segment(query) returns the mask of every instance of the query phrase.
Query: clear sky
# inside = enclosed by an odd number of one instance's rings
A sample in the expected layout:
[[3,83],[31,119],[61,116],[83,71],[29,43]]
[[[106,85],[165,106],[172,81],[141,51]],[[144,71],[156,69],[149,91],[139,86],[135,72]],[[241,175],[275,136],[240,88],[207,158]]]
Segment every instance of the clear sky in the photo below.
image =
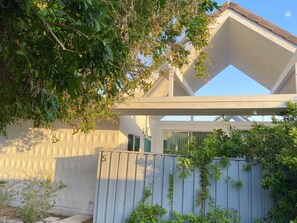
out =
[[[245,8],[271,22],[294,35],[297,36],[297,0],[235,0],[231,1]],[[263,94],[269,94],[269,91],[241,72],[237,69],[232,66],[229,66],[214,78],[210,81],[195,94],[198,95],[230,95]],[[220,0],[216,1],[221,5],[226,1]]]

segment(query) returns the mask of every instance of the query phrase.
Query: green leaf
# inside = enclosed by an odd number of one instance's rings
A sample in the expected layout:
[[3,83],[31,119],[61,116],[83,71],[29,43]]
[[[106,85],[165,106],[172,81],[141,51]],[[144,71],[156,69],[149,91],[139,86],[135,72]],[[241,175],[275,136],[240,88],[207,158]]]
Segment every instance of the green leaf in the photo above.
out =
[[99,22],[96,20],[94,20],[94,27],[96,32],[99,32],[101,29]]
[[17,50],[14,52],[18,55],[25,56],[26,57],[27,56],[25,52],[26,51],[21,50]]
[[111,48],[107,45],[105,47],[107,51],[109,57],[112,62],[113,60],[114,56],[113,58],[113,52]]

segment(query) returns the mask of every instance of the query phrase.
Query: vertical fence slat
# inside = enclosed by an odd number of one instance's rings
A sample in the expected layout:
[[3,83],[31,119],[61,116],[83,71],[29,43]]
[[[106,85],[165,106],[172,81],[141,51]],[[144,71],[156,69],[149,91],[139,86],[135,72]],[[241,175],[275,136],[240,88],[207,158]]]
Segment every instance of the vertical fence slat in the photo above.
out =
[[[145,175],[144,190],[145,190],[150,188],[152,192],[152,196],[148,199],[149,203],[152,204],[152,201],[154,197],[154,178],[155,171],[154,168],[154,160],[155,160],[153,155],[146,155]],[[140,200],[136,201],[139,202],[139,201]]]
[[119,161],[120,153],[112,153],[111,160],[110,168],[109,181],[108,196],[106,214],[106,221],[104,222],[115,222],[114,219],[114,214],[116,195],[117,186],[118,182],[117,181],[118,175]]
[[162,176],[163,178],[163,186],[162,191],[163,189],[162,196],[162,202],[161,206],[166,209],[167,209],[167,212],[165,216],[164,215],[164,219],[168,219],[170,217],[170,213],[172,209],[172,204],[170,204],[170,201],[168,197],[169,183],[169,176],[170,174],[174,174],[173,171],[173,169],[175,158],[170,156],[163,156],[163,160],[164,168]]
[[114,222],[123,222],[124,220],[124,216],[125,198],[126,184],[127,180],[126,175],[127,177],[127,172],[128,166],[127,166],[129,158],[128,159],[128,154],[124,153],[121,153],[119,158],[118,172],[117,183],[117,187],[115,199],[115,207],[113,211],[114,211]]
[[153,192],[152,203],[153,205],[157,204],[162,206],[162,202],[163,184],[163,157],[158,156],[154,156],[154,171],[153,188]]
[[250,192],[250,176],[251,172],[244,169],[246,164],[245,162],[238,162],[240,163],[239,166],[240,175],[239,180],[243,182],[243,185],[239,192],[240,199],[239,210],[238,209],[239,213],[241,222],[248,222],[251,211],[250,210],[251,205]]
[[133,209],[134,201],[135,187],[137,168],[137,155],[135,154],[130,154],[126,157],[128,158],[127,164],[126,177],[126,182],[124,206],[124,213],[123,218],[126,219],[128,218],[130,213]]
[[145,189],[145,181],[147,172],[146,171],[147,159],[147,155],[142,154],[138,154],[136,157],[137,166],[136,166],[135,185],[133,198],[134,197],[133,201],[134,203],[134,208],[136,207],[139,201],[143,198],[143,194]]
[[228,188],[228,209],[232,211],[233,210],[239,211],[238,210],[239,205],[238,202],[239,192],[241,188],[239,187],[238,170],[239,172],[237,162],[230,162],[230,166],[228,168],[229,181]]
[[[198,198],[197,197],[197,191],[200,185],[200,174],[197,168],[194,172],[195,176],[195,180],[193,185],[194,187],[193,191],[195,191],[195,197],[194,199]],[[195,209],[194,214],[197,215],[198,215],[198,214],[200,211],[196,206],[195,204]]]
[[102,222],[103,219],[105,219],[106,213],[105,214],[106,209],[106,205],[108,198],[107,196],[108,186],[109,166],[110,162],[109,162],[111,153],[107,152],[102,152],[101,155],[101,160],[99,160],[100,165],[101,163],[100,176],[99,174],[100,179],[98,179],[98,182],[100,182],[100,185],[97,199],[99,200],[96,202],[97,206],[95,210],[97,211],[97,222]]
[[[179,171],[175,164],[174,167],[173,166],[174,173],[174,187],[173,202],[172,207],[173,211],[175,211],[179,213],[182,213],[183,209],[182,211],[183,192],[182,194],[183,186],[183,179],[181,179],[178,177],[178,173],[180,173],[180,169]],[[177,162],[176,157],[175,159],[175,163]]]
[[195,192],[191,189],[193,187],[193,183],[195,178],[194,176],[194,172],[184,180],[183,189],[184,189],[183,196],[183,213],[189,213],[193,212],[193,202],[195,202],[195,199],[192,198],[195,196]]
[[262,188],[260,183],[259,185],[259,179],[261,179],[261,171],[259,166],[253,166],[252,184],[251,193],[252,191],[251,197],[253,198],[252,201],[252,206],[253,212],[252,210],[253,215],[253,219],[255,220],[259,218],[261,218],[262,214]]
[[217,182],[217,198],[215,202],[216,202],[217,207],[225,209],[227,208],[228,198],[228,173],[227,168],[226,168],[221,171],[221,177]]

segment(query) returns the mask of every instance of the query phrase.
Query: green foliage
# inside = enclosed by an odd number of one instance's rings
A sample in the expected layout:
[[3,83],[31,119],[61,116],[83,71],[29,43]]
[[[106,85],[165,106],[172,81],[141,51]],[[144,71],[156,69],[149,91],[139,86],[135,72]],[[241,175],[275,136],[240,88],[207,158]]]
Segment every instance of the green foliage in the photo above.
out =
[[163,208],[159,205],[149,205],[148,203],[148,199],[151,195],[151,191],[150,188],[146,188],[143,198],[137,206],[132,212],[130,216],[126,221],[128,223],[157,223],[161,221],[160,219],[165,213],[166,215],[166,209]]
[[67,186],[61,182],[56,183],[52,182],[51,178],[46,176],[43,174],[39,174],[38,176],[30,178],[19,184],[20,188],[18,193],[20,196],[23,204],[18,209],[18,213],[22,218],[25,223],[34,223],[43,218],[47,215],[48,211],[53,207],[54,203],[54,199],[56,195],[56,192]]
[[239,219],[238,215],[236,211],[229,211],[226,209],[220,209],[219,207],[215,207],[210,201],[208,212],[206,214],[200,213],[196,216],[193,212],[185,215],[183,215],[175,211],[172,212],[172,218],[170,221],[169,219],[161,220],[161,217],[166,214],[166,209],[165,209],[158,205],[148,205],[148,199],[151,195],[151,191],[150,188],[146,188],[143,198],[137,206],[133,211],[130,216],[126,221],[128,223],[218,223],[216,222],[223,223],[239,223]]
[[209,210],[209,211],[206,216],[207,217],[201,216],[202,221],[199,222],[210,222],[231,223],[239,223],[239,217],[237,213],[237,211],[229,211],[226,209],[224,209],[224,210],[217,207],[214,208]]
[[169,181],[168,192],[167,196],[169,200],[169,204],[170,206],[173,202],[174,186],[174,176],[173,174],[169,174]]
[[243,184],[241,180],[236,180],[230,177],[229,176],[226,180],[226,182],[230,183],[232,186],[233,187],[237,189],[241,189],[243,186]]
[[[150,86],[149,79],[152,71],[164,72],[161,68],[168,63],[179,68],[187,63],[189,52],[185,47],[188,40],[199,52],[207,43],[209,35],[208,25],[210,21],[208,13],[219,6],[212,0],[197,0],[189,1],[161,0],[139,1],[107,0],[98,1],[94,0],[83,1],[79,0],[15,0],[5,1],[1,0],[0,5],[0,103],[2,107],[0,114],[0,132],[4,135],[6,126],[21,119],[28,120],[33,120],[35,126],[49,126],[56,121],[63,121],[84,132],[93,128],[96,119],[105,118],[111,118],[109,108],[113,104],[135,94],[135,89],[146,89]],[[204,72],[203,67],[206,56],[202,55],[196,66],[200,77]],[[186,41],[181,43],[177,42],[184,33]]]
[[195,214],[191,213],[184,215],[180,214],[176,212],[173,213],[173,218],[172,223],[240,223],[238,215],[236,211],[229,211],[226,209],[221,209],[218,207],[209,206],[209,211],[205,214],[199,213],[197,217]]
[[244,164],[243,166],[243,170],[246,171],[251,171],[252,165],[250,164]]
[[229,158],[228,157],[223,155],[223,156],[220,157],[219,163],[222,168],[225,168],[229,166],[230,164]]

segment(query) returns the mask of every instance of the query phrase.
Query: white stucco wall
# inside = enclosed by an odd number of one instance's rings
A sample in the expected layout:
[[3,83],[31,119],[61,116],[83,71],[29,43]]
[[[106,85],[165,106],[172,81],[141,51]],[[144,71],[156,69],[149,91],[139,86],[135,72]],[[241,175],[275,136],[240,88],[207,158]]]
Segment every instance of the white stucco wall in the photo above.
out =
[[[81,133],[77,133],[73,135],[73,130],[62,125],[57,125],[57,130],[53,132],[49,130],[40,128],[33,129],[31,122],[24,122],[19,125],[9,126],[7,130],[8,134],[7,138],[3,137],[0,138],[0,180],[15,180],[19,181],[42,172],[51,175],[54,179],[58,178],[68,185],[64,192],[60,193],[57,205],[61,207],[59,211],[66,214],[81,212],[90,213],[93,208],[93,201],[95,194],[95,187],[97,167],[97,158],[98,150],[103,149],[117,149],[119,145],[119,133],[118,128],[119,124],[102,123],[94,130],[87,134]],[[59,140],[53,144],[54,135]],[[62,176],[68,176],[67,179]]]
[[135,135],[140,136],[140,151],[144,151],[144,140],[147,135],[151,135],[149,128],[150,125],[148,116],[121,116],[120,119],[120,123],[119,128],[120,132],[119,137],[119,145],[120,149],[125,150],[127,150],[127,140],[128,134],[132,134]]

